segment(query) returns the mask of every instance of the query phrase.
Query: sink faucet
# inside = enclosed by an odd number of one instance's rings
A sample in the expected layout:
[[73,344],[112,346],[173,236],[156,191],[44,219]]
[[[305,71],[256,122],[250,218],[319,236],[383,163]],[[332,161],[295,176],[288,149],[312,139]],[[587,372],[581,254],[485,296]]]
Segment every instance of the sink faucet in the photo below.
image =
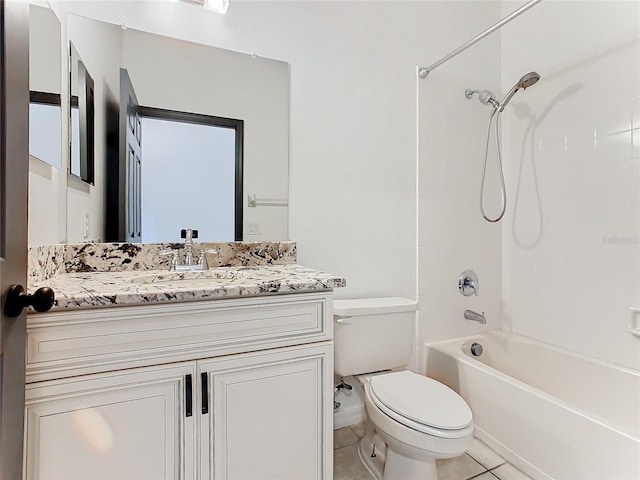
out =
[[485,324],[487,323],[486,319],[484,315],[484,312],[480,314],[471,310],[465,310],[464,315],[465,319],[475,321],[481,324]]
[[175,271],[183,271],[208,270],[208,265],[206,260],[205,253],[218,253],[214,251],[210,251],[206,252],[202,250],[199,255],[198,259],[194,263],[193,250],[193,239],[198,237],[198,230],[186,229],[181,229],[181,238],[185,238],[185,253],[184,260],[181,264],[177,250],[171,250],[160,252],[161,255],[171,255],[172,257],[171,264],[169,269]]
[[198,239],[198,230],[192,229],[181,229],[181,238],[185,239],[185,255],[183,263],[176,262],[173,268],[177,271],[202,270],[208,270],[208,265],[205,256],[205,252],[201,251],[199,256],[196,262],[194,262],[193,253],[193,239]]

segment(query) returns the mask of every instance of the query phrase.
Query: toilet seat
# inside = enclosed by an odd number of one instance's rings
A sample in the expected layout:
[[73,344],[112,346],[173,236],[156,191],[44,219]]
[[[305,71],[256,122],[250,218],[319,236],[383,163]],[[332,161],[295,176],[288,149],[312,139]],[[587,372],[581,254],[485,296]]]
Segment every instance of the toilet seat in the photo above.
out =
[[468,429],[473,419],[471,411],[465,401],[454,391],[448,387],[430,378],[407,371],[403,371],[371,377],[370,382],[371,399],[375,405],[387,415],[405,426],[424,433],[444,438],[459,438],[469,434]]

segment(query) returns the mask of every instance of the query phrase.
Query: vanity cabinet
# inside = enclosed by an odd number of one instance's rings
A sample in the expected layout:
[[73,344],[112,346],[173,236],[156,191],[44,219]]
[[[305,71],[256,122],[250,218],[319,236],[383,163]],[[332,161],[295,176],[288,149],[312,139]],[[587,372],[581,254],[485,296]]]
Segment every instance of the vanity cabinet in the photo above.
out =
[[25,446],[25,477],[29,479],[254,479],[332,479],[332,442],[333,358],[331,292],[162,305],[94,309],[33,315],[28,318],[28,334]]

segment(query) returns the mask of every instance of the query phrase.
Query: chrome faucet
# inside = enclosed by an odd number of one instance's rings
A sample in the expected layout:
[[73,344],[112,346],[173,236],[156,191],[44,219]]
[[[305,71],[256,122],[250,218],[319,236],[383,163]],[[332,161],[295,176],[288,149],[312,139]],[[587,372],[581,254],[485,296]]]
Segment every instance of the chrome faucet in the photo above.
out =
[[186,229],[181,229],[181,238],[185,238],[185,253],[184,260],[181,264],[177,250],[171,250],[160,252],[161,255],[172,255],[170,270],[175,271],[183,271],[208,270],[208,264],[205,255],[205,253],[218,253],[214,250],[207,252],[202,250],[199,255],[197,261],[194,262],[193,251],[193,239],[198,237],[198,230]]
[[185,255],[183,263],[176,262],[174,270],[179,271],[202,270],[209,270],[204,251],[201,251],[199,256],[196,262],[194,262],[193,253],[193,239],[198,239],[198,230],[192,229],[181,229],[181,238],[185,239]]
[[471,310],[466,310],[464,313],[464,318],[468,320],[475,321],[481,324],[485,324],[487,323],[486,319],[484,315],[484,311],[483,313],[478,313]]

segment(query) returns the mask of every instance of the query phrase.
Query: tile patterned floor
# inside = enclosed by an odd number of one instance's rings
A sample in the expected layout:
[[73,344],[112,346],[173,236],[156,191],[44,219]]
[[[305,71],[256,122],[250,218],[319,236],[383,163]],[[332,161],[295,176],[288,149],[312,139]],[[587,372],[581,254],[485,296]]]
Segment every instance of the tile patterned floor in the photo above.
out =
[[[530,478],[509,464],[500,456],[479,440],[475,439],[472,446],[464,455],[456,458],[438,461],[438,480],[531,480]],[[358,424],[334,430],[334,480],[373,480],[371,476],[361,462],[357,450],[357,442],[364,434],[363,424]]]

